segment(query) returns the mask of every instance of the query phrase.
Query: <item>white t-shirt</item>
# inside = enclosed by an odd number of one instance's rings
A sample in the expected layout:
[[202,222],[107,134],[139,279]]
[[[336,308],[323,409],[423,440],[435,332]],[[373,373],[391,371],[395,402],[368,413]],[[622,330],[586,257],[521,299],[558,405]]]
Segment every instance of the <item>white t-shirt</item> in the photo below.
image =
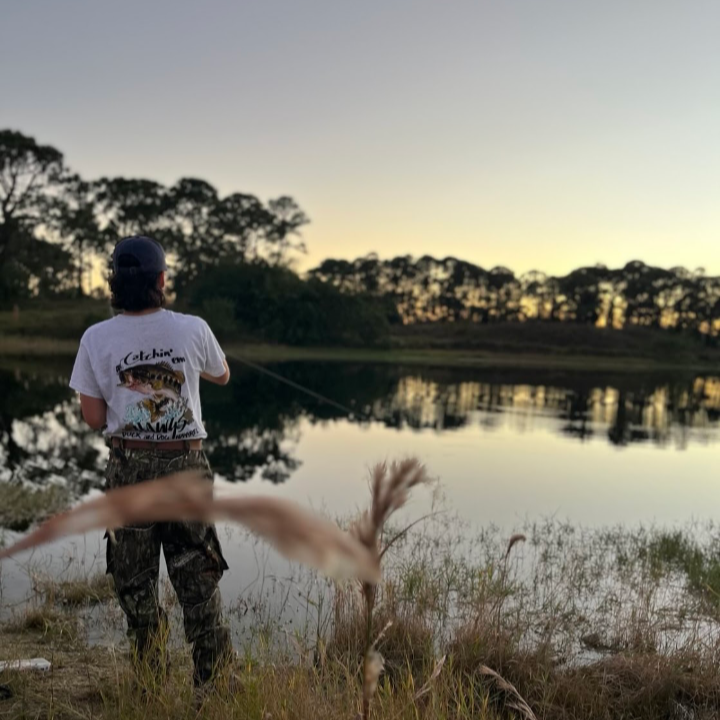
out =
[[207,323],[198,317],[162,309],[145,315],[130,316],[121,314],[89,327],[82,337],[69,386],[82,394],[105,400],[108,406],[106,435],[156,442],[202,438],[208,437],[203,425],[199,392],[200,372],[216,377],[225,374],[224,353]]

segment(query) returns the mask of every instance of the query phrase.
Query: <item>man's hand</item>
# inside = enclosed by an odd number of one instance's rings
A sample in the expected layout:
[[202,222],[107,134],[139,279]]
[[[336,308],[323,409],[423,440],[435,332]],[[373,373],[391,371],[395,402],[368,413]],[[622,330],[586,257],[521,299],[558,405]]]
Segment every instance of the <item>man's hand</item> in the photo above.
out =
[[219,385],[226,385],[229,381],[230,377],[230,373],[228,365],[226,360],[223,360],[225,371],[223,375],[219,376],[212,376],[205,373],[200,374],[202,378],[209,381]]
[[88,425],[95,430],[100,430],[106,425],[107,405],[104,399],[89,396],[80,394],[80,401],[82,414],[83,418]]

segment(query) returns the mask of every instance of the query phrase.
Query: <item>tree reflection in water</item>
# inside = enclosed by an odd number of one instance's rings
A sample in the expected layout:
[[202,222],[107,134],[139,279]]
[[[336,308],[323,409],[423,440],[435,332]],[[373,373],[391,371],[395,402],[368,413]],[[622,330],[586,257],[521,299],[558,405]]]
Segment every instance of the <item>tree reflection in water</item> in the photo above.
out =
[[[216,473],[231,481],[245,481],[256,476],[275,483],[285,482],[299,466],[296,454],[303,424],[328,425],[338,421],[381,425],[403,431],[430,429],[448,433],[471,426],[487,432],[505,426],[528,432],[539,419],[556,419],[558,430],[570,440],[586,441],[604,437],[613,445],[626,447],[639,443],[686,448],[691,441],[706,442],[716,439],[720,417],[720,379],[689,376],[494,371],[307,362],[276,364],[273,370],[356,411],[353,417],[274,379],[245,368],[235,367],[231,384],[223,388],[209,385],[202,387],[203,415],[209,435],[205,448]],[[81,422],[77,400],[67,385],[68,372],[19,368],[0,371],[0,455],[3,481],[22,480],[40,484],[62,478],[76,496],[101,485],[107,450],[101,438]]]

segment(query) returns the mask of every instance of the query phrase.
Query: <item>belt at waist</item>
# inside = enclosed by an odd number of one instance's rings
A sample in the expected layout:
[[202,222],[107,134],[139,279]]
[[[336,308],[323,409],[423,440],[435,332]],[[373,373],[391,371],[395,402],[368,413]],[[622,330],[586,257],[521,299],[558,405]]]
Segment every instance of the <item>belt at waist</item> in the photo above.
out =
[[161,441],[157,442],[151,441],[126,439],[113,437],[111,440],[113,447],[125,449],[141,449],[164,450],[198,450],[202,449],[202,440],[198,439],[191,440],[171,441]]

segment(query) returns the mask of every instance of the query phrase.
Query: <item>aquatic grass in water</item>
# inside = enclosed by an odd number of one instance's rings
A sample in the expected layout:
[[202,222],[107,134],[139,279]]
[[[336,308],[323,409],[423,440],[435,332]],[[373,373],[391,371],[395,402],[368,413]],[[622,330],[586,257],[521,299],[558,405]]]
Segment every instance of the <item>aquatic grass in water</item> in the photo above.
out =
[[40,488],[28,486],[18,482],[0,482],[0,528],[18,532],[24,532],[33,524],[66,508],[70,500],[70,494],[67,488],[54,485]]
[[648,543],[646,550],[648,560],[655,571],[662,575],[670,570],[684,574],[689,588],[712,605],[720,609],[720,556],[715,542],[710,548],[704,548],[693,538],[677,530],[672,532],[661,532]]
[[79,629],[79,619],[75,614],[60,612],[47,603],[41,606],[28,608],[21,613],[13,620],[7,623],[4,628],[9,633],[37,633],[43,642],[73,642],[78,639]]
[[[436,512],[418,524],[395,515],[396,528],[388,525],[389,509],[398,508],[410,482],[390,483],[391,471],[374,492],[374,509],[363,518],[368,545],[382,554],[383,579],[372,588],[372,607],[368,614],[368,588],[348,583],[337,586],[293,565],[293,576],[281,577],[269,567],[263,581],[232,600],[234,637],[242,660],[246,694],[213,700],[204,711],[207,717],[288,717],[349,718],[356,708],[377,717],[501,718],[513,712],[563,720],[629,718],[717,717],[720,706],[717,666],[720,659],[720,628],[717,603],[712,602],[714,559],[720,536],[717,527],[588,529],[554,521],[523,524],[512,537],[492,526],[476,531],[450,513]],[[107,635],[93,641],[107,645],[115,656],[101,704],[103,717],[137,718],[131,697],[112,604],[95,608],[101,621],[108,612]],[[147,706],[160,717],[184,717],[187,676],[175,669]],[[64,637],[45,630],[38,618],[57,619],[57,610],[45,606],[30,622],[9,627],[14,633],[29,632],[58,652],[70,649]],[[182,637],[180,612],[173,608],[171,635]],[[188,653],[180,642],[172,655],[185,664]],[[86,702],[73,695],[79,714],[90,714]],[[87,653],[106,652],[94,644]],[[238,532],[231,541],[247,542]],[[386,481],[394,494],[384,496]]]
[[34,579],[34,588],[36,592],[45,597],[49,604],[80,607],[100,604],[115,599],[114,583],[111,575],[104,573],[98,573],[91,576],[84,577],[80,576],[60,580],[49,577],[38,577]]

